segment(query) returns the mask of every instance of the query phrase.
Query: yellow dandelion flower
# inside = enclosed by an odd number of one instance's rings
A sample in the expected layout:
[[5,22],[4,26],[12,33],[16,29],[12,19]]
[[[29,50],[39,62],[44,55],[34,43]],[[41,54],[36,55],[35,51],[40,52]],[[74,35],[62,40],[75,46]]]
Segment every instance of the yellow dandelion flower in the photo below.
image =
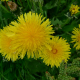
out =
[[60,66],[60,64],[64,59],[66,63],[68,58],[69,59],[70,54],[69,50],[70,52],[70,45],[65,41],[67,40],[60,38],[59,40],[59,37],[53,37],[51,42],[50,45],[52,48],[52,50],[46,49],[44,50],[44,54],[41,54],[40,56],[42,60],[43,58],[43,62],[48,66],[51,65],[52,68],[55,64],[56,67]]
[[15,51],[11,50],[11,45],[12,39],[11,39],[13,35],[14,37],[15,33],[13,33],[10,31],[14,29],[15,31],[14,27],[12,27],[6,26],[8,27],[4,27],[3,31],[1,28],[0,31],[0,52],[2,55],[3,56],[4,56],[9,62],[11,58],[12,61],[14,61],[18,59],[18,55]]
[[69,10],[71,12],[71,16],[74,14],[78,13],[80,8],[79,9],[78,5],[75,5],[71,4],[71,6]]
[[71,42],[73,42],[71,43],[75,42],[74,47],[76,47],[77,50],[80,49],[80,25],[79,23],[79,28],[74,28],[72,32],[74,35],[71,36],[72,40]]
[[[12,45],[13,50],[16,50],[19,54],[20,52],[20,57],[22,60],[25,55],[27,51],[27,55],[29,59],[30,57],[33,58],[38,58],[38,55],[43,49],[44,48],[46,47],[50,49],[52,48],[49,46],[50,38],[53,36],[49,35],[54,33],[54,31],[53,31],[51,26],[53,26],[49,23],[52,23],[48,20],[50,19],[48,19],[44,21],[45,18],[41,18],[43,17],[39,14],[39,16],[36,12],[36,14],[31,12],[27,13],[26,15],[26,12],[23,16],[23,14],[18,17],[18,23],[17,27],[18,26],[16,33],[15,31],[15,35],[12,39],[14,40],[12,41],[13,47]],[[16,26],[16,24],[13,23],[12,25]]]

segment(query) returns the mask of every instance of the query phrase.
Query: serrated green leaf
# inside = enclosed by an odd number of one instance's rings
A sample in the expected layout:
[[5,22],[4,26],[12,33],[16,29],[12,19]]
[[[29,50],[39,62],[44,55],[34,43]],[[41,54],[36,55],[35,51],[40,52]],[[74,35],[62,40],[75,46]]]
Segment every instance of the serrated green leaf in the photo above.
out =
[[52,22],[53,25],[58,25],[56,24],[62,25],[63,24],[62,21],[61,21],[58,19],[52,18],[51,22]]

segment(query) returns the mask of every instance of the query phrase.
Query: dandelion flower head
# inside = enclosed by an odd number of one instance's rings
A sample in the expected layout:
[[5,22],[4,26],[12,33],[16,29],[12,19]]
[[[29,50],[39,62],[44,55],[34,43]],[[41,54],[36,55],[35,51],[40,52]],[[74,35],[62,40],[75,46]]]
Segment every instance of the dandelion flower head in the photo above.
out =
[[72,38],[72,43],[75,42],[74,47],[76,47],[77,50],[80,49],[80,25],[79,23],[79,28],[74,28],[72,32],[73,34],[71,38]]
[[45,51],[44,49],[44,54],[41,54],[40,56],[42,60],[43,58],[43,62],[48,66],[51,65],[52,68],[55,64],[56,67],[60,66],[60,64],[64,59],[66,63],[68,58],[69,60],[70,52],[70,45],[65,41],[67,40],[60,38],[59,40],[59,37],[54,37],[54,39],[53,37],[50,45],[52,48],[52,50],[46,49]]
[[74,14],[78,13],[80,8],[79,9],[78,5],[75,5],[71,4],[71,6],[69,10],[71,12],[71,16]]
[[[50,39],[52,36],[50,35],[54,33],[54,31],[52,29],[52,25],[49,23],[51,23],[48,18],[46,21],[45,18],[42,18],[42,15],[39,14],[39,16],[36,12],[36,14],[31,12],[27,13],[26,15],[26,12],[23,16],[23,14],[18,17],[18,24],[19,28],[18,26],[16,33],[15,31],[15,36],[13,38],[13,43],[12,41],[13,46],[13,50],[17,50],[18,53],[20,53],[20,58],[23,59],[23,56],[24,58],[26,51],[27,53],[28,58],[31,58],[29,57],[33,58],[36,57],[34,58],[38,58],[38,54],[42,52],[40,51],[44,50],[42,49],[46,47],[50,49],[51,49],[49,45]],[[12,25],[16,26],[15,24]]]
[[2,55],[3,56],[4,56],[9,62],[11,58],[12,61],[14,61],[18,59],[18,54],[16,53],[15,55],[15,51],[11,50],[11,46],[12,38],[11,40],[12,36],[14,36],[15,33],[12,33],[11,30],[15,30],[14,27],[12,27],[6,26],[8,27],[4,27],[4,29],[0,29],[0,52]]

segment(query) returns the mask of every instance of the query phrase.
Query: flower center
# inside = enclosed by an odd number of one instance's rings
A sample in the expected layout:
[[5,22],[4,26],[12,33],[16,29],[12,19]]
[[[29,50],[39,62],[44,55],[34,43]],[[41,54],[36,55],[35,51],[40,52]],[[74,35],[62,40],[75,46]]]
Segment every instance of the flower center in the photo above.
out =
[[72,9],[75,10],[75,8]]
[[57,52],[57,49],[53,49],[50,51],[54,54],[58,53]]

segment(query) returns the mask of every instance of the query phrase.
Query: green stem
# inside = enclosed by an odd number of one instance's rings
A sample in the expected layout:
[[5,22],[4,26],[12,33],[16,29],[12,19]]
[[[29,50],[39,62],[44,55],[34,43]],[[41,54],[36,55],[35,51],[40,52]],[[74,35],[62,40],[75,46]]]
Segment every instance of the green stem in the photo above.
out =
[[43,15],[43,12],[41,3],[39,1],[39,6],[41,14]]
[[4,9],[5,11],[9,13],[9,12],[4,6],[0,4],[0,7]]
[[33,0],[33,4],[35,12],[36,13],[37,12],[36,7],[36,5],[34,1]]
[[62,0],[59,0],[58,3],[58,7],[57,8],[56,13],[57,15],[60,5],[60,1]]
[[8,6],[6,1],[4,1],[4,3],[8,11],[9,11]]
[[0,73],[0,74],[5,80],[9,80],[5,77]]
[[67,32],[66,33],[66,34],[71,35],[73,35],[71,33]]
[[70,19],[68,17],[65,22],[61,27],[62,27],[69,23],[70,21]]
[[23,7],[22,1],[20,0],[20,1]]
[[30,10],[32,5],[32,4],[29,3],[29,0],[27,0]]

